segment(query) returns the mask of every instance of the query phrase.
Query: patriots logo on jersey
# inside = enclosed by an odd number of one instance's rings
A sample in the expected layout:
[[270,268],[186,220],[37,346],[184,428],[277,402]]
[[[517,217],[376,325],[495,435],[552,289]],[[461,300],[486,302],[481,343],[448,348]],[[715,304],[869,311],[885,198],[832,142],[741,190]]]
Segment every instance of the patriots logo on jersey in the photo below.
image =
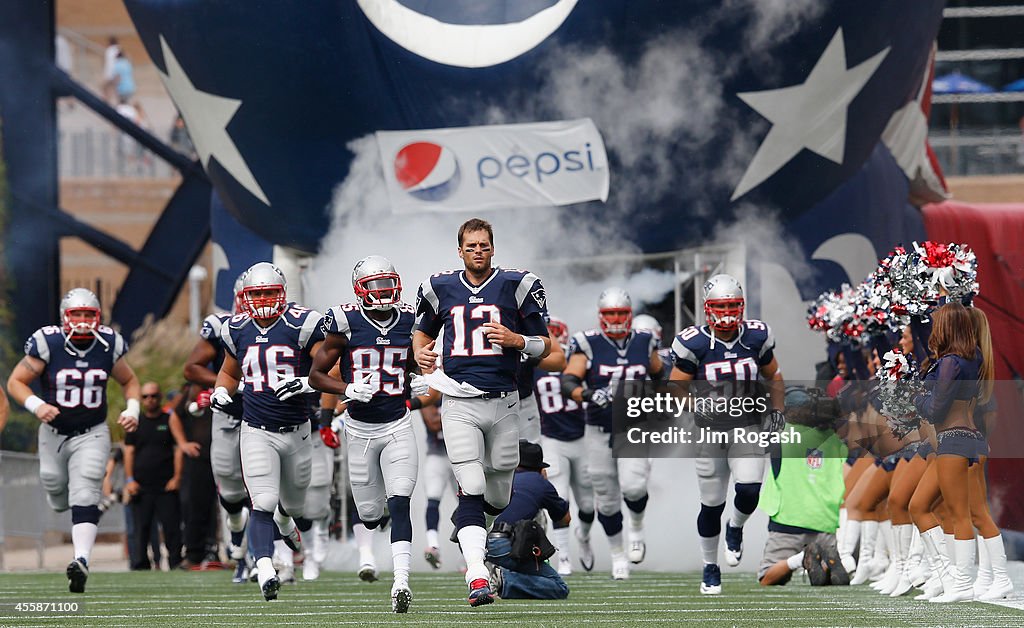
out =
[[469,303],[481,303],[484,301],[483,297],[471,296],[467,299]]
[[262,336],[258,336],[254,339],[256,344],[260,344],[269,342],[269,338]]
[[202,338],[208,340],[212,333],[212,329],[209,327],[205,326],[201,329],[200,334]]
[[535,301],[541,309],[546,308],[546,295],[544,289],[541,287],[531,293]]
[[390,345],[392,341],[388,338],[380,336],[379,335],[376,339],[376,344],[379,345]]
[[332,309],[328,309],[328,311],[324,315],[322,319],[322,328],[325,332],[333,328],[334,324],[334,315]]

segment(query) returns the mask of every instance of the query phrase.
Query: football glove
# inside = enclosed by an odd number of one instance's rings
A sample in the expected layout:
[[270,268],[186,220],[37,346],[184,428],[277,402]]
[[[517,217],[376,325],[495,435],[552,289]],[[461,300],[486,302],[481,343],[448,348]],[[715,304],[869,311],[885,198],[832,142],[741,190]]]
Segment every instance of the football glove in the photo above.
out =
[[375,389],[371,384],[359,382],[354,382],[347,385],[345,392],[345,395],[348,399],[364,403],[368,403],[372,399]]
[[424,376],[416,374],[413,374],[410,381],[410,390],[413,396],[423,396],[429,394],[429,386]]
[[210,405],[215,409],[223,412],[227,411],[233,400],[225,387],[217,387],[210,396]]
[[211,396],[213,392],[212,389],[205,389],[199,392],[195,400],[196,405],[198,409],[205,409],[211,405]]
[[767,415],[762,425],[763,431],[770,432],[779,432],[783,430],[786,424],[785,417],[782,411],[773,408]]
[[320,436],[324,444],[329,448],[336,449],[340,446],[340,440],[338,436],[330,426],[321,426],[319,429]]
[[604,388],[598,389],[589,394],[585,400],[590,404],[594,405],[595,407],[602,408],[606,407],[612,403],[612,392],[608,387]]
[[274,388],[274,392],[279,400],[285,401],[297,395],[317,392],[308,384],[308,377],[282,379]]

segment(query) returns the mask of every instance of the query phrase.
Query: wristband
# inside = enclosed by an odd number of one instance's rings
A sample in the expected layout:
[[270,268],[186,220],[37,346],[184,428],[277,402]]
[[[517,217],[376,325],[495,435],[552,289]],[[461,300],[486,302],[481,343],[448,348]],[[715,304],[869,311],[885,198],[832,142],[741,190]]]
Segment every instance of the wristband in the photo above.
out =
[[422,400],[418,397],[412,397],[409,401],[408,408],[411,410],[417,410],[421,409],[423,405]]
[[130,483],[135,482],[135,480],[133,476],[130,476],[125,478],[125,482],[126,484]]
[[581,399],[585,402],[590,402],[592,399],[595,390],[588,388],[584,388],[581,393]]
[[545,344],[542,338],[538,336],[530,336],[524,335],[524,348],[520,351],[527,356],[538,358],[543,355],[545,348]]
[[127,400],[126,409],[122,413],[123,415],[127,415],[133,418],[138,419],[140,412],[140,404],[138,399],[131,398]]
[[332,408],[321,407],[318,414],[319,422],[320,427],[330,427],[334,414]]
[[30,413],[35,414],[35,412],[40,406],[45,405],[45,401],[39,397],[33,394],[25,400],[24,406]]

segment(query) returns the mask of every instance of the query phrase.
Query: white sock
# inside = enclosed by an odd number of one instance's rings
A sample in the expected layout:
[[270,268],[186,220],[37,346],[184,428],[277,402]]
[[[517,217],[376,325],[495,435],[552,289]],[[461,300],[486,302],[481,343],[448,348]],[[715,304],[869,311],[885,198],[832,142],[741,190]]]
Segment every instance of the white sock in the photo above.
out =
[[273,516],[275,522],[282,536],[289,536],[294,528],[294,523],[291,517],[283,514],[279,509],[275,509]]
[[227,520],[227,527],[232,532],[238,532],[242,531],[247,522],[246,512],[244,508],[235,513],[228,513],[226,518]]
[[484,562],[486,543],[486,530],[479,526],[467,526],[460,529],[457,536],[467,567],[465,578],[467,585],[478,579],[487,579],[489,574]]
[[433,548],[439,548],[439,536],[437,530],[427,530],[426,532],[427,546]]
[[804,552],[802,551],[787,559],[786,563],[790,570],[795,570],[802,566],[804,556]]
[[412,545],[410,541],[396,541],[391,543],[394,572],[394,581],[397,583],[407,583],[409,578]]
[[556,528],[552,530],[552,539],[561,557],[567,557],[570,549],[570,528],[568,526],[561,528]]
[[258,572],[258,580],[260,585],[261,585],[272,577],[277,575],[273,565],[273,560],[268,557],[257,559],[256,565]]
[[624,549],[623,534],[621,531],[608,537],[608,542],[611,555],[613,559],[624,555]]
[[375,565],[373,553],[373,531],[368,529],[363,523],[358,523],[353,526],[353,531],[359,552],[361,565],[368,564]]
[[283,540],[275,540],[274,544],[275,548],[275,555],[284,567],[294,567],[294,559],[292,551]]
[[636,513],[630,510],[629,511],[629,516],[630,532],[642,532],[645,512]]
[[98,526],[93,523],[80,523],[72,525],[72,536],[75,558],[83,558],[88,562],[97,536]]
[[733,510],[732,514],[729,521],[729,525],[734,528],[742,528],[746,522],[750,517],[752,513],[750,514],[743,513],[736,510]]
[[721,535],[716,535],[713,537],[700,537],[700,542],[704,564],[717,564],[719,541]]

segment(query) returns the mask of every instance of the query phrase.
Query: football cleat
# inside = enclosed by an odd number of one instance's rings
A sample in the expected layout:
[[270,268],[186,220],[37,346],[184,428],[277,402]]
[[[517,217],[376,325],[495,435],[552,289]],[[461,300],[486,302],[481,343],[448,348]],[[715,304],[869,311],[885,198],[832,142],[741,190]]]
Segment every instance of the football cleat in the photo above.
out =
[[412,593],[407,584],[400,585],[396,582],[392,589],[391,596],[393,613],[407,613],[411,604],[413,597]]
[[305,581],[313,581],[318,579],[320,574],[320,567],[318,562],[310,557],[306,557],[302,565],[302,579]]
[[742,557],[743,545],[743,531],[742,527],[733,527],[727,521],[725,529],[725,546],[724,555],[726,564],[732,567],[738,566]]
[[630,573],[629,560],[624,556],[612,558],[612,570],[611,574],[613,580],[625,580],[629,579]]
[[297,553],[302,551],[302,544],[300,532],[296,526],[293,526],[288,535],[283,535],[283,539],[285,543],[292,551]]
[[277,576],[273,576],[261,585],[261,590],[266,601],[269,601],[277,599],[281,583]]
[[580,563],[584,570],[589,572],[593,570],[595,560],[589,537],[585,538],[582,535],[578,527],[576,530],[576,538],[579,545],[580,555]]
[[706,595],[716,595],[722,592],[720,567],[716,564],[704,564],[702,579],[700,586],[700,593]]
[[247,562],[244,557],[238,561],[232,578],[232,583],[245,583],[249,578],[249,571]]
[[639,564],[644,560],[646,552],[646,545],[644,541],[640,540],[636,540],[631,542],[628,553],[629,560],[634,564]]
[[290,565],[283,565],[278,573],[279,584],[294,584],[296,581],[294,573],[294,566]]
[[567,576],[572,575],[572,564],[571,559],[568,555],[561,554],[558,560],[557,573],[561,576]]
[[357,574],[360,580],[367,582],[376,582],[379,578],[375,566],[368,564],[362,564]]
[[88,579],[89,571],[86,561],[82,558],[77,558],[67,565],[66,574],[69,581],[68,587],[70,592],[75,593],[84,593],[87,579]]
[[482,578],[474,580],[469,586],[470,590],[468,598],[469,606],[476,607],[493,603],[494,596],[487,580]]
[[424,556],[425,559],[432,568],[436,570],[441,568],[441,558],[439,548],[435,547],[430,547],[425,551]]

